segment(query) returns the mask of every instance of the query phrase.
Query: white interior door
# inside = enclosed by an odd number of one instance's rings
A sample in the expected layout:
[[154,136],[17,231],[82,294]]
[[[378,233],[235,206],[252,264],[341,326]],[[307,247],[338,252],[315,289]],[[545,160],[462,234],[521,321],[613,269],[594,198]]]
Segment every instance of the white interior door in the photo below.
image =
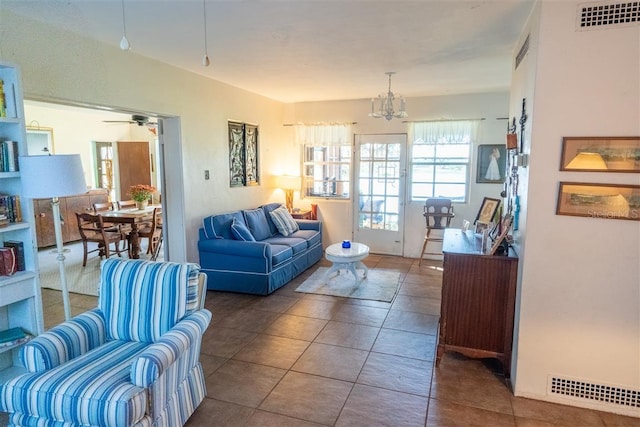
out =
[[368,245],[371,252],[384,254],[403,255],[403,230],[405,182],[406,134],[383,134],[381,135],[355,135],[355,147],[355,173],[356,193],[354,197],[354,240]]

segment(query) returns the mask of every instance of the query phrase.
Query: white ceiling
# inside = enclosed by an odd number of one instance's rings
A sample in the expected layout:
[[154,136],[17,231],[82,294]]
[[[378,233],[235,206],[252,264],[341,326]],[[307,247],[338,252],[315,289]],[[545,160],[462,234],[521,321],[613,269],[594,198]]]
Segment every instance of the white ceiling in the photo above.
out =
[[[533,4],[533,0],[492,0],[478,1],[450,0],[378,1],[370,0],[278,1],[206,0],[209,67],[202,66],[204,51],[203,0],[124,0],[127,34],[132,50],[122,54],[139,54],[284,102],[371,98],[387,89],[387,71],[396,71],[391,85],[394,93],[406,96],[425,96],[505,90],[510,86],[513,53],[518,38]],[[1,7],[117,47],[123,34],[122,3],[117,0],[2,0]]]

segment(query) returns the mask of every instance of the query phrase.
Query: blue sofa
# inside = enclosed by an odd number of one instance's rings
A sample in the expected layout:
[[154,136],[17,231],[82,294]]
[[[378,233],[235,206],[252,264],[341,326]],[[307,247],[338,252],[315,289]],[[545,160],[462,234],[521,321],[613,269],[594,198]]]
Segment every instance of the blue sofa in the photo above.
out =
[[[282,205],[278,203],[271,203],[255,209],[241,210],[213,215],[204,218],[202,227],[199,231],[198,247],[201,270],[207,274],[207,289],[262,295],[268,295],[284,285],[321,259],[323,254],[322,241],[322,222],[314,220],[294,220],[299,229],[284,237],[278,230],[270,213]],[[238,228],[245,231],[239,233]]]

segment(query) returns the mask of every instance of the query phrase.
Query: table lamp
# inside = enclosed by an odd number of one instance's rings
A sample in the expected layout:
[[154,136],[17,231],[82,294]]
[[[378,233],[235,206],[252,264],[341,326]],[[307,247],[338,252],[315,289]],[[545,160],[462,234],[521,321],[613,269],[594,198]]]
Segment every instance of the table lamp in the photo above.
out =
[[286,175],[277,176],[276,182],[277,187],[283,189],[285,192],[285,199],[286,207],[289,212],[292,212],[293,208],[293,200],[294,190],[298,189],[299,191],[301,184],[301,180],[300,176]]
[[80,155],[73,154],[71,155],[54,155],[20,156],[19,163],[23,193],[23,197],[32,199],[41,198],[51,198],[52,210],[59,268],[65,315],[66,320],[71,319],[70,304],[64,262],[65,258],[64,254],[61,225],[59,197],[81,194],[87,191]]

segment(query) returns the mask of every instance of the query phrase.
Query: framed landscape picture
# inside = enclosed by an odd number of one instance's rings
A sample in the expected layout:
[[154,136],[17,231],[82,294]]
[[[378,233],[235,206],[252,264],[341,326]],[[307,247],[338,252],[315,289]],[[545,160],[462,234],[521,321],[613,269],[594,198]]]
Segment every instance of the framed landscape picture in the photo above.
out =
[[478,148],[478,152],[476,172],[476,183],[503,183],[506,175],[507,153],[505,145],[480,145]]
[[595,218],[635,220],[640,220],[640,185],[582,183],[572,182],[560,182],[559,187],[556,214],[561,215],[579,216]]
[[563,137],[560,171],[599,172],[640,172],[640,137]]

